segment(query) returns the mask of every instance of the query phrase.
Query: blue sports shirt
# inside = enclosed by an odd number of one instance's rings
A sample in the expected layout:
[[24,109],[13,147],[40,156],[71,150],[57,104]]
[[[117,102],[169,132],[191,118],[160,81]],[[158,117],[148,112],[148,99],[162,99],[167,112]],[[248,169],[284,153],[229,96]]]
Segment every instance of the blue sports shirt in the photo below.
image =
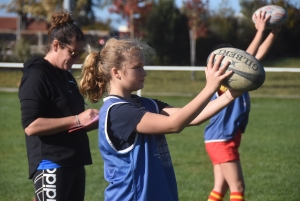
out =
[[[229,140],[233,138],[239,129],[244,134],[246,127],[248,123],[250,108],[250,100],[249,93],[245,92],[217,114],[210,119],[210,123],[206,127],[204,137],[206,143],[211,142],[220,142]],[[211,100],[214,100],[219,96],[217,91]]]
[[[155,113],[159,113],[158,106],[154,100],[145,98],[139,98],[139,105],[127,99],[122,99],[115,96],[110,96],[104,99],[104,103],[100,110],[99,133],[99,146],[100,152],[104,161],[104,177],[110,183],[105,191],[105,200],[114,201],[126,200],[135,201],[178,201],[178,195],[175,175],[165,135],[152,135],[136,133],[132,144],[128,147],[120,150],[116,148],[110,138],[116,134],[107,132],[115,132],[109,119],[113,119],[110,115],[111,107],[118,106],[119,113],[122,114],[122,107],[127,108],[127,116],[132,118],[129,108],[131,107],[134,112],[131,114],[136,114],[136,110],[141,110]],[[135,121],[135,126],[129,125],[123,129],[125,134],[120,136],[127,136],[127,133],[133,132],[139,121]],[[139,116],[140,121],[143,115]]]

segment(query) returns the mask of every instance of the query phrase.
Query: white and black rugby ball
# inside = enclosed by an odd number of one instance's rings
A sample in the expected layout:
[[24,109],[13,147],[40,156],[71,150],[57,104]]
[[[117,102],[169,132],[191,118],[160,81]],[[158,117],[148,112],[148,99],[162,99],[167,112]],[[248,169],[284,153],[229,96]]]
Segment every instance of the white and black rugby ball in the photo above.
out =
[[215,55],[215,60],[222,55],[224,56],[223,60],[221,65],[227,61],[231,62],[226,71],[230,70],[234,72],[231,76],[227,78],[223,81],[222,85],[226,86],[227,88],[242,91],[250,91],[258,89],[264,83],[265,79],[265,71],[263,66],[254,56],[250,54],[245,51],[235,48],[229,47],[225,47],[227,48],[222,48],[214,50],[209,56],[207,62],[211,54],[214,53]]
[[252,19],[255,24],[256,22],[254,16],[258,16],[260,11],[264,11],[266,12],[265,16],[271,16],[266,25],[267,28],[271,28],[282,25],[286,20],[288,16],[287,11],[283,8],[281,6],[275,5],[268,5],[261,7],[254,12],[252,16]]

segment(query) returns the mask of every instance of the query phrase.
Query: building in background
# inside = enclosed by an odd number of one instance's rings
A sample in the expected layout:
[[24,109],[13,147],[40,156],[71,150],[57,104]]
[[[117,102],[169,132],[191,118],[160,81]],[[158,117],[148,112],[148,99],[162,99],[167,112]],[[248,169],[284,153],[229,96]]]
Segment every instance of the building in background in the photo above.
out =
[[[50,25],[47,21],[39,19],[31,18],[27,18],[25,25],[21,31],[21,38],[25,39],[30,45],[32,54],[44,54],[45,45],[47,44],[47,32],[50,26]],[[8,48],[7,53],[10,54],[11,50],[16,43],[17,37],[17,23],[18,17],[0,17],[0,41],[5,42]],[[100,46],[104,44],[102,39],[110,37],[110,32],[105,30],[104,31],[98,30],[83,30],[86,37],[88,43],[92,46]]]

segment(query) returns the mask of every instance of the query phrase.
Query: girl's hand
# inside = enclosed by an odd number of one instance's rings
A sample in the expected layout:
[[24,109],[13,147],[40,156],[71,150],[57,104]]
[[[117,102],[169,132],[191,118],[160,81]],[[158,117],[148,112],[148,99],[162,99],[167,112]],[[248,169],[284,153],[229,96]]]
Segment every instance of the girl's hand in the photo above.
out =
[[225,93],[226,97],[230,100],[232,100],[240,96],[244,93],[245,93],[245,91],[241,91],[230,89],[226,90]]
[[219,56],[214,63],[215,58],[215,54],[213,53],[212,53],[209,59],[208,65],[207,66],[205,70],[206,78],[206,86],[207,86],[211,87],[213,91],[215,91],[219,89],[222,81],[226,78],[230,76],[233,72],[233,71],[226,71],[230,63],[228,61],[223,64],[222,63],[224,56]]
[[259,31],[264,31],[266,28],[266,24],[269,19],[270,19],[271,15],[270,15],[266,17],[266,12],[264,11],[259,11],[258,15],[255,14],[254,19],[256,23],[255,24],[256,29]]

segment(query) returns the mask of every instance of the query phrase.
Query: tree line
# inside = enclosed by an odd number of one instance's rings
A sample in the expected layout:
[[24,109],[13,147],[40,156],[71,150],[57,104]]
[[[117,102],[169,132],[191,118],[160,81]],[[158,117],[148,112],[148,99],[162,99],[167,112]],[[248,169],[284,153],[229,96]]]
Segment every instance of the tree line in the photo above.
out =
[[[300,40],[297,39],[300,35],[300,9],[287,0],[276,0],[269,2],[265,0],[250,1],[240,0],[241,11],[241,15],[237,16],[226,0],[224,0],[220,5],[218,10],[212,11],[205,10],[198,14],[201,22],[198,27],[201,30],[197,37],[196,44],[196,58],[195,65],[206,65],[206,61],[207,57],[215,46],[221,43],[225,43],[230,44],[234,47],[244,50],[248,47],[254,36],[256,31],[252,18],[252,14],[259,8],[269,4],[278,5],[286,9],[288,13],[288,18],[281,28],[281,30],[273,46],[265,59],[270,59],[288,57],[300,57]],[[190,65],[190,42],[189,31],[191,28],[189,25],[189,18],[186,13],[175,7],[171,1],[159,1],[153,8],[151,13],[149,14],[144,28],[147,32],[146,39],[156,50],[158,54],[157,64],[162,65]],[[267,36],[271,30],[266,30],[264,34]]]
[[[181,8],[177,8],[174,0],[128,0],[124,1],[116,0],[74,0],[72,4],[72,13],[78,25],[83,29],[110,29],[110,21],[105,22],[97,21],[93,8],[105,5],[110,7],[109,11],[118,14],[128,22],[129,33],[127,37],[136,37],[144,39],[149,44],[156,49],[157,56],[153,64],[156,65],[192,65],[199,66],[206,65],[206,61],[207,57],[216,45],[222,43],[230,44],[234,47],[245,50],[254,37],[256,30],[252,18],[252,14],[260,7],[271,4],[280,6],[286,9],[288,13],[288,18],[282,26],[281,30],[272,48],[266,58],[269,59],[287,57],[299,57],[300,53],[300,40],[297,39],[300,35],[300,5],[293,5],[290,0],[259,0],[253,1],[239,0],[241,12],[238,16],[226,0],[222,0],[217,10],[213,11],[209,9],[209,0],[184,0]],[[62,0],[54,0],[50,3],[46,0],[12,0],[10,4],[0,6],[11,12],[16,12],[23,20],[28,15],[38,18],[49,19],[51,12],[62,8]],[[267,36],[270,30],[266,30],[265,35]]]

